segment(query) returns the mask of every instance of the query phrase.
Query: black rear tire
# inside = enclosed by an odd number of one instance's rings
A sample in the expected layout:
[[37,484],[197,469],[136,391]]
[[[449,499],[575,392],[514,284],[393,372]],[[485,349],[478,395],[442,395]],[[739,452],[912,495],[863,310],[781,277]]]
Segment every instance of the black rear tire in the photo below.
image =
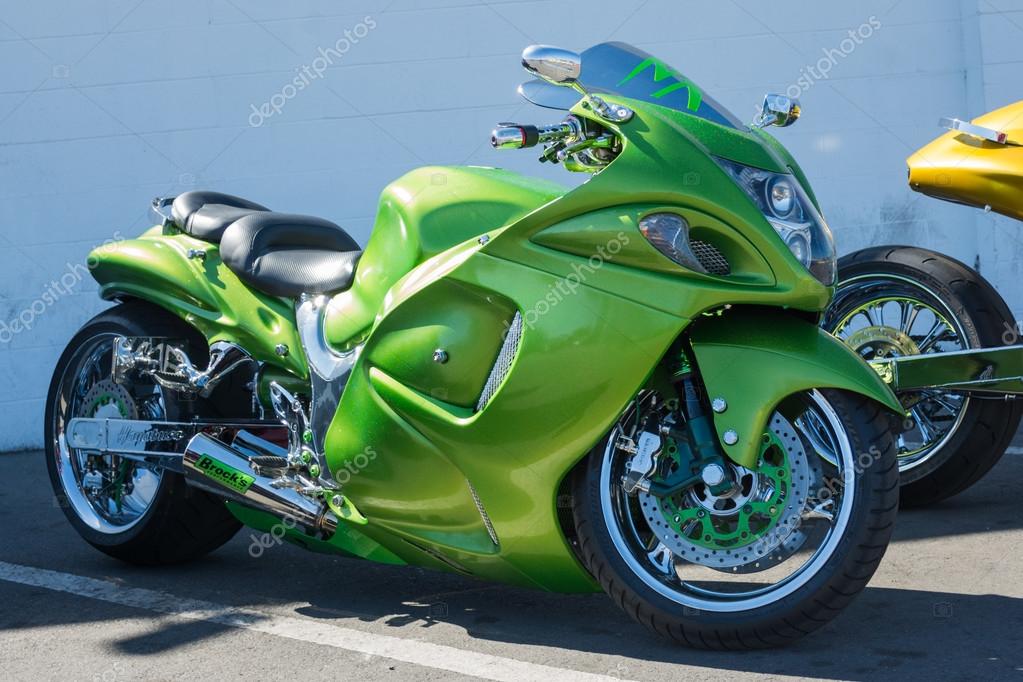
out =
[[760,649],[787,645],[828,623],[858,595],[875,572],[888,546],[897,512],[899,495],[895,449],[888,427],[889,414],[878,404],[863,397],[835,391],[822,391],[844,425],[854,452],[873,454],[869,465],[858,473],[848,525],[836,549],[820,570],[799,589],[767,605],[743,611],[700,611],[667,598],[638,577],[612,539],[601,502],[601,473],[607,439],[593,450],[573,478],[573,510],[580,556],[584,565],[613,600],[631,617],[645,627],[681,645],[702,649],[725,650]]
[[[155,493],[147,509],[131,527],[119,532],[102,531],[90,526],[79,516],[64,487],[58,470],[61,456],[56,431],[58,396],[80,348],[97,337],[111,335],[165,337],[186,340],[193,350],[193,358],[199,357],[206,343],[195,330],[161,308],[138,301],[118,305],[101,313],[85,324],[69,343],[57,363],[49,390],[45,420],[45,448],[47,468],[57,501],[75,530],[91,545],[110,556],[132,564],[159,565],[182,563],[206,554],[230,540],[241,526],[219,498],[187,485],[180,474],[164,470]],[[168,400],[168,416],[175,418],[173,402]]]
[[[845,256],[839,262],[839,285],[835,300],[824,322],[824,327],[832,332],[846,308],[854,304],[844,295],[851,282],[877,276],[893,276],[921,284],[943,302],[961,324],[969,348],[992,348],[1015,342],[1016,326],[1010,310],[999,294],[977,271],[952,258],[923,248],[900,246],[883,246],[865,249]],[[1023,401],[1008,401],[996,399],[974,399],[968,403],[954,433],[911,474],[903,470],[902,504],[906,507],[927,506],[960,493],[981,479],[1000,459],[1017,433],[1023,413]]]

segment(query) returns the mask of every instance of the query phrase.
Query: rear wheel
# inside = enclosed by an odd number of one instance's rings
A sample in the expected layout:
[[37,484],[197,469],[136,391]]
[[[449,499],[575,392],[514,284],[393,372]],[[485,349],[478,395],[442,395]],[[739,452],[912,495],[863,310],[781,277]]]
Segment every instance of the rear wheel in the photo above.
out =
[[87,542],[108,555],[134,564],[167,564],[183,562],[211,551],[231,538],[240,526],[220,499],[188,486],[179,474],[114,455],[98,455],[69,448],[64,433],[70,419],[77,417],[160,420],[188,418],[193,415],[155,384],[138,382],[127,385],[115,383],[110,375],[114,338],[121,336],[191,339],[196,346],[205,343],[192,329],[159,308],[140,303],[130,303],[111,308],[91,320],[72,338],[57,364],[47,400],[45,446],[48,472],[58,501],[73,527]]
[[[922,354],[943,353],[1006,345],[1016,328],[1009,309],[997,292],[976,271],[945,255],[914,247],[877,247],[853,253],[839,261],[840,285],[823,325],[867,360]],[[911,414],[897,440],[903,506],[929,505],[968,489],[992,468],[1002,456],[1017,431],[1023,411],[1020,401],[1007,401],[997,396],[971,396],[953,391],[933,390],[902,393],[899,397]]]
[[[634,455],[620,444],[635,441],[641,415],[659,407],[657,395],[641,395],[574,478],[574,515],[582,560],[610,596],[631,616],[650,629],[683,644],[708,649],[747,649],[786,645],[834,618],[864,587],[879,564],[890,538],[899,499],[894,445],[887,429],[887,417],[876,403],[847,393],[815,391],[791,398],[772,416],[756,466],[750,470],[730,463],[738,486],[719,497],[701,483],[672,496],[656,497],[639,489],[629,493],[626,480]],[[670,441],[659,457],[673,457]]]

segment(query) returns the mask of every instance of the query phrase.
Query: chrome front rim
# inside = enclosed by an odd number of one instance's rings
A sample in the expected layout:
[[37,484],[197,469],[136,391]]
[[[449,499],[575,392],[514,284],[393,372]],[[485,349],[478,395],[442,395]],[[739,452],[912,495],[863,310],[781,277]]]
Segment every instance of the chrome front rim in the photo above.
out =
[[[894,275],[865,275],[841,283],[833,314],[836,321],[831,332],[868,361],[893,357],[961,351],[972,347],[962,323],[949,307],[931,290],[918,282]],[[900,472],[904,483],[914,479],[905,477],[934,459],[955,434],[965,415],[971,399],[966,395],[935,390],[901,394],[900,398],[909,410],[910,416],[897,439]]]
[[[639,494],[628,494],[622,483],[630,456],[616,445],[620,436],[632,437],[636,429],[634,415],[650,397],[641,397],[617,425],[605,449],[601,471],[601,501],[603,518],[615,548],[632,572],[651,589],[673,602],[689,608],[712,612],[736,612],[767,606],[793,594],[819,573],[833,556],[847,528],[852,510],[857,461],[842,421],[823,395],[815,391],[791,399],[770,420],[791,456],[785,459],[786,494],[776,519],[762,528],[765,532],[740,538],[740,534],[726,535],[732,545],[713,548],[697,544],[698,534],[671,531],[666,537],[663,525],[686,519],[686,512],[705,523],[708,516],[699,515],[700,505],[709,502],[705,495],[686,493],[689,503],[684,512],[673,506],[671,519],[651,516],[648,502]],[[742,490],[743,504],[758,495],[753,484]],[[727,506],[715,505],[716,509],[724,511]],[[780,459],[773,466],[783,466]]]
[[102,456],[68,447],[65,435],[66,424],[74,417],[126,419],[160,419],[166,417],[162,394],[156,386],[123,386],[112,382],[110,370],[115,334],[99,334],[81,344],[67,365],[54,399],[53,412],[54,450],[57,474],[66,500],[79,519],[90,528],[104,534],[121,533],[135,526],[147,513],[156,497],[164,470],[113,455]]

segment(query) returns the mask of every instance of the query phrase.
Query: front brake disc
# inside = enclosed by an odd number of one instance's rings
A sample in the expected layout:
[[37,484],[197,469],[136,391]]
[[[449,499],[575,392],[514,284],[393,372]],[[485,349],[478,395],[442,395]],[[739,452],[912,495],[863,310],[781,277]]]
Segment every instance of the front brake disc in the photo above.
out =
[[715,496],[701,484],[673,496],[659,498],[642,491],[638,496],[644,516],[650,529],[673,554],[687,561],[712,568],[732,571],[765,558],[781,546],[783,554],[790,555],[803,543],[799,528],[813,476],[802,441],[788,420],[776,413],[763,440],[756,468],[752,470],[732,464],[737,489],[725,496]]

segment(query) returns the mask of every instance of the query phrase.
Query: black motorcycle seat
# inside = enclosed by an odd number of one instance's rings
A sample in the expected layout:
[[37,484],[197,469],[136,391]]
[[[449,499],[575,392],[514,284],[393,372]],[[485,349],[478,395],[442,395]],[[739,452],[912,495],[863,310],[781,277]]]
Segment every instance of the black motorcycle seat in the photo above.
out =
[[183,231],[199,239],[213,243],[219,243],[227,227],[238,219],[255,212],[266,212],[270,210],[264,206],[237,196],[211,191],[197,190],[183,193],[174,199],[171,214],[175,225]]
[[254,288],[272,295],[295,298],[304,293],[311,294],[332,293],[348,289],[351,285],[359,258],[363,254],[356,241],[339,226],[322,218],[273,212],[253,212],[232,223],[225,231],[220,243],[220,253],[223,263],[242,280]]

